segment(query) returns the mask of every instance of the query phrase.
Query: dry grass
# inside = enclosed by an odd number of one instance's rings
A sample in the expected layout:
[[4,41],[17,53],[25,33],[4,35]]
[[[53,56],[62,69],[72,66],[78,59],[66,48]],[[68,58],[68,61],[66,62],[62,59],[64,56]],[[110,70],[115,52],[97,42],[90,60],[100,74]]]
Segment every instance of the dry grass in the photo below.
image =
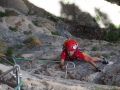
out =
[[40,39],[36,37],[31,37],[27,39],[23,42],[30,48],[32,48],[36,46],[36,45],[40,45],[41,43]]

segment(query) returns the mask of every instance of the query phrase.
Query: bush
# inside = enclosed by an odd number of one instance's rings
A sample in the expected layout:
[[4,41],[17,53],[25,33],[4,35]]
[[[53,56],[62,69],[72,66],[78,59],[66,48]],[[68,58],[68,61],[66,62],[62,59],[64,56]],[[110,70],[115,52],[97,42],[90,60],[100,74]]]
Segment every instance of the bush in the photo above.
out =
[[52,33],[52,35],[59,35],[58,31],[55,31],[50,33]]
[[117,28],[116,25],[115,25],[112,23],[110,23],[109,26],[110,29],[116,29]]
[[117,53],[112,51],[111,53],[110,51],[110,55],[116,55]]
[[34,37],[30,37],[22,42],[25,44],[30,48],[32,48],[36,46],[36,45],[40,45],[41,43],[39,39],[40,38]]
[[102,54],[102,56],[107,57],[107,58],[111,56],[110,55],[109,53],[106,53]]
[[96,15],[95,19],[96,21],[100,21],[100,16],[98,15]]
[[32,21],[35,26],[38,26],[39,22],[37,19],[36,21]]
[[92,51],[97,51],[99,49],[97,45],[95,46],[93,46]]
[[28,35],[33,33],[30,31],[24,31],[24,34]]
[[9,57],[12,57],[13,52],[11,51],[13,51],[13,47],[8,47],[6,51],[5,50],[5,55]]
[[103,39],[107,41],[113,42],[118,41],[120,40],[120,31],[115,32],[114,30],[110,30],[109,32],[105,31],[104,31],[103,35]]
[[54,22],[58,22],[60,20],[58,19],[54,16],[49,13],[47,13],[45,12],[43,17],[45,17],[50,20]]
[[16,32],[17,30],[17,28],[13,27],[9,27],[10,30]]
[[0,12],[0,17],[8,16],[8,13]]

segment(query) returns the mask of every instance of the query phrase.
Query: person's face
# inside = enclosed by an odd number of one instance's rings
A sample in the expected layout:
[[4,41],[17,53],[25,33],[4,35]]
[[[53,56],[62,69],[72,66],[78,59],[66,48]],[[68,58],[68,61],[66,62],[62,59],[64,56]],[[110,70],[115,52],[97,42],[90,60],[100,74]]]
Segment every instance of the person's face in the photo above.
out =
[[74,54],[75,50],[70,51],[72,50],[67,50],[68,55],[71,56]]

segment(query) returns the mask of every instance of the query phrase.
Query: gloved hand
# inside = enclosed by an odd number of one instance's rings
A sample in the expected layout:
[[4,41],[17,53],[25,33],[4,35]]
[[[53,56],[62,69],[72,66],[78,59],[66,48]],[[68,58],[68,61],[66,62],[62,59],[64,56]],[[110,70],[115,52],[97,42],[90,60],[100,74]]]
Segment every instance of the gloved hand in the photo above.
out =
[[94,67],[96,68],[96,72],[102,72],[102,71],[98,66]]

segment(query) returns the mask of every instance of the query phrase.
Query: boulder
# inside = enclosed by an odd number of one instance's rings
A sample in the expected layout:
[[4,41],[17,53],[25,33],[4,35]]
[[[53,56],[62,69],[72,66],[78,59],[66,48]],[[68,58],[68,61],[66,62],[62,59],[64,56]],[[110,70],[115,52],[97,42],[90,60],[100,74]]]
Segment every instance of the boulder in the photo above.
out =
[[19,11],[23,13],[28,13],[29,10],[25,3],[21,0],[0,0],[1,3],[0,4],[1,6],[6,7],[17,9]]

